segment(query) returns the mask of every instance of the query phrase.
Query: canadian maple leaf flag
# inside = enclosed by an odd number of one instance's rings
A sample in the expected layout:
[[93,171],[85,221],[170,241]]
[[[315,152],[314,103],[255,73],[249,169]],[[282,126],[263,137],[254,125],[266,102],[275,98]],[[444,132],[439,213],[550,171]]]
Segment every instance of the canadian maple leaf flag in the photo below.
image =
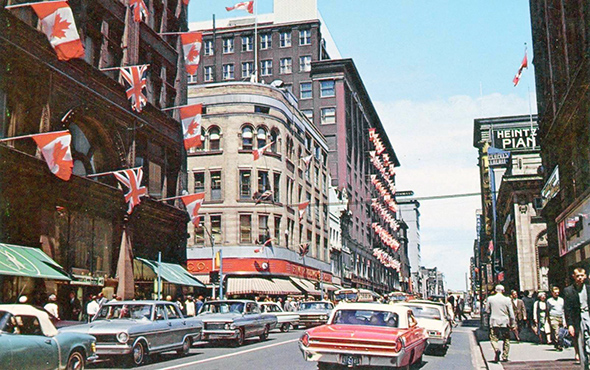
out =
[[144,22],[147,22],[149,12],[144,0],[129,0],[129,5],[133,11],[134,21],[138,23],[141,22],[141,21],[143,17]]
[[266,145],[261,148],[256,149],[252,151],[254,161],[259,159],[264,153],[274,142],[272,142]]
[[45,33],[59,60],[66,61],[75,58],[84,58],[85,54],[84,48],[77,30],[72,11],[66,1],[59,1],[55,2],[41,2],[30,5],[39,18],[42,32]]
[[184,141],[185,150],[195,147],[199,147],[202,145],[201,132],[202,104],[196,104],[180,108],[180,117],[183,129]]
[[131,101],[132,109],[137,112],[141,112],[143,108],[147,103],[147,99],[143,92],[147,85],[146,70],[147,72],[148,65],[137,65],[139,66],[122,67],[120,68],[121,76],[128,85],[126,92],[127,98]]
[[39,134],[32,137],[41,151],[51,172],[61,179],[67,181],[70,179],[72,173],[73,163],[70,146],[71,142],[71,135],[69,131],[61,131],[59,132],[54,132]]
[[204,200],[205,194],[204,192],[200,192],[194,194],[188,195],[181,197],[181,199],[186,207],[190,217],[191,221],[196,228],[199,224],[200,216],[199,218],[198,212]]
[[269,238],[262,244],[261,248],[258,248],[253,251],[256,253],[258,253],[263,252],[265,247],[269,247],[271,250],[272,252],[272,241],[274,240],[273,238]]
[[227,12],[228,11],[239,10],[244,10],[251,14],[253,14],[254,10],[254,1],[250,1],[246,2],[241,2],[236,4],[232,7],[226,7]]
[[528,70],[528,66],[527,53],[525,49],[525,54],[517,73],[513,79],[514,86],[517,86],[521,78],[521,75],[524,68],[527,68]]
[[130,214],[132,213],[134,207],[138,205],[141,201],[141,197],[148,195],[147,190],[145,186],[141,186],[143,175],[143,171],[140,167],[136,169],[129,169],[118,171],[113,173],[116,178],[125,186],[129,189],[125,196],[125,200],[128,204],[128,209],[127,213]]
[[200,52],[202,44],[202,33],[198,32],[190,32],[188,33],[181,34],[181,39],[183,47],[185,63],[185,66],[187,74],[192,75],[196,74],[198,67],[200,59]]
[[298,205],[299,215],[299,216],[300,221],[303,217],[307,208],[308,207],[310,202],[308,201],[301,203]]

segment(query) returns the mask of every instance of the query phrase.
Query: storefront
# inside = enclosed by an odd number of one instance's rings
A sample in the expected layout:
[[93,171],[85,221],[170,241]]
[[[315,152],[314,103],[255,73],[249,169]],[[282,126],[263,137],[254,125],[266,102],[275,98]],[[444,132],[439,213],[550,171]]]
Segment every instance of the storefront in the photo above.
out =
[[163,262],[153,261],[142,258],[136,257],[134,261],[134,274],[136,293],[137,299],[152,299],[157,298],[157,278],[159,273],[161,280],[161,287],[162,297],[169,295],[175,298],[180,296],[193,295],[197,292],[203,293],[207,287],[180,265]]

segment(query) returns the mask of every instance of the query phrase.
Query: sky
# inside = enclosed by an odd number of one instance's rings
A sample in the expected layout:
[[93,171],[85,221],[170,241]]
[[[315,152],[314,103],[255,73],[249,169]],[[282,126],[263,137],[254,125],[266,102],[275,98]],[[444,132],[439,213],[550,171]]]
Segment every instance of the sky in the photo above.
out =
[[[361,76],[401,164],[397,170],[396,183],[397,190],[413,190],[416,197],[480,192],[477,150],[473,146],[473,122],[475,118],[508,116],[536,113],[533,58],[529,3],[525,0],[372,0],[361,2],[357,0],[317,0],[319,10],[343,58],[352,58]],[[454,290],[464,290],[475,237],[475,211],[481,208],[481,198],[473,196],[438,200],[424,200],[420,202],[421,252],[423,266],[436,267],[444,273],[447,287]],[[215,14],[217,19],[239,16],[225,11],[224,7],[233,5],[238,0],[192,0],[189,7],[189,22],[208,20]],[[521,82],[514,88],[512,81],[525,54],[525,42],[528,52],[529,68],[524,70]],[[258,0],[258,14],[271,13],[273,0]]]

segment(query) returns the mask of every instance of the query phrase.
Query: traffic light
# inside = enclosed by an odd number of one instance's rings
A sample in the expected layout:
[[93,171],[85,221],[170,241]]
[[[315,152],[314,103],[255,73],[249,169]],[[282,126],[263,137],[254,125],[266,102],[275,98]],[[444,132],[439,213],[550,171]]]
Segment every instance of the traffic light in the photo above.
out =
[[219,271],[210,271],[209,275],[210,279],[210,283],[213,284],[217,284],[219,281]]

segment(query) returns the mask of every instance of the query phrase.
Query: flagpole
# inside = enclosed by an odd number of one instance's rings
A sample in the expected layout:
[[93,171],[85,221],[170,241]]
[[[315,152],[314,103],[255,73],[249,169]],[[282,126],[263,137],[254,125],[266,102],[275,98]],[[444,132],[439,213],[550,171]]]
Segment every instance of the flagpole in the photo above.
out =
[[170,200],[177,199],[179,199],[187,195],[180,195],[182,196],[177,196],[173,197],[165,198],[157,200],[159,202]]
[[5,142],[10,141],[23,139],[28,138],[32,138],[32,137],[46,134],[51,133],[69,133],[69,130],[64,130],[60,131],[54,131],[43,133],[32,134],[19,136],[1,139],[0,138],[0,142]]
[[85,176],[88,178],[103,176],[126,170],[134,170],[141,169],[141,167],[134,167],[136,168],[124,169],[118,170],[106,172],[96,174],[92,174]]
[[159,36],[178,35],[193,33],[199,33],[196,31],[188,31],[186,32],[170,32],[158,33]]
[[34,2],[19,4],[12,5],[8,5],[4,7],[6,9],[10,9],[29,6],[42,3],[45,4],[61,2],[63,2],[63,0],[54,0],[52,1],[42,1]]
[[140,65],[133,65],[118,67],[114,67],[104,68],[98,69],[101,71],[108,71],[119,70],[125,68],[133,67],[150,66],[150,64],[142,64]]
[[163,108],[159,110],[164,111],[178,109],[186,107],[194,106],[199,104],[186,104],[188,105],[175,106],[173,107]]

